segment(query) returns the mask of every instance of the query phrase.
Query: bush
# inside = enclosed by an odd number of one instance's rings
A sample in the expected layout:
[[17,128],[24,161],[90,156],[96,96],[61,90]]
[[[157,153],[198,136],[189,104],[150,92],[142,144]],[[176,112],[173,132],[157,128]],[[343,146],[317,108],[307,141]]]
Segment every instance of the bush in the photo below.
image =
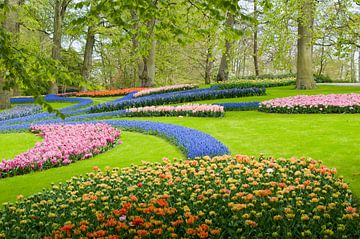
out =
[[217,87],[219,89],[224,89],[241,88],[260,87],[260,88],[265,87],[267,88],[270,87],[284,86],[291,85],[295,84],[295,79],[293,78],[286,78],[282,79],[266,79],[242,80],[230,81],[213,84],[213,87]]
[[330,83],[334,82],[329,76],[325,75],[320,75],[314,74],[314,79],[316,83]]
[[121,169],[115,169],[102,172],[95,168],[96,172],[86,176],[74,177],[65,183],[54,186],[28,198],[18,197],[19,201],[14,204],[6,204],[0,213],[0,235],[4,238],[93,238],[97,237],[118,238],[287,238],[359,238],[359,216],[347,184],[341,179],[335,177],[335,170],[330,169],[311,159],[290,159],[258,158],[238,155],[234,156],[207,157],[171,163],[165,158],[163,163],[148,163],[144,165]]

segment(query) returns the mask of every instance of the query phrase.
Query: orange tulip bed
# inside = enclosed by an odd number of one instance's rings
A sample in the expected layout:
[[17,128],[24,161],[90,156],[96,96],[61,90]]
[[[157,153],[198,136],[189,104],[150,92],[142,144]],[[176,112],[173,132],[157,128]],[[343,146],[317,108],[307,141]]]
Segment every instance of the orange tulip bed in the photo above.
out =
[[78,92],[72,93],[58,94],[61,96],[68,96],[87,97],[102,97],[119,96],[126,95],[133,92],[136,92],[144,90],[148,90],[150,88],[127,88],[123,89],[118,89],[110,90],[96,91]]

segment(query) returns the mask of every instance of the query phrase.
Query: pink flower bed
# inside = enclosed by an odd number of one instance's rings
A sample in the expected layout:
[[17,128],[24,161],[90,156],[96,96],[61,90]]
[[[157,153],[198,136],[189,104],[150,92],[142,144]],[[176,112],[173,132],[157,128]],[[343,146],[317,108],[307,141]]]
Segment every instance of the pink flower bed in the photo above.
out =
[[185,104],[187,105],[173,106],[151,106],[135,108],[131,108],[126,110],[126,115],[129,116],[187,116],[210,117],[220,117],[224,115],[224,107],[218,105],[196,104]]
[[0,164],[0,178],[17,175],[25,174],[32,171],[35,171],[69,164],[75,162],[74,161],[86,159],[105,151],[119,142],[120,131],[106,124],[78,124],[74,125],[55,124],[51,125],[32,126],[31,131],[44,138],[43,142],[36,143],[35,147],[17,156],[11,160],[3,160]]
[[360,113],[360,94],[330,94],[326,95],[315,95],[311,96],[303,95],[283,98],[279,98],[267,101],[262,102],[260,105],[259,110],[264,112],[285,113]]
[[140,91],[134,94],[134,97],[139,97],[147,95],[163,93],[177,91],[188,90],[197,88],[198,86],[194,84],[179,84],[181,85],[165,86],[166,87],[153,88],[145,90]]

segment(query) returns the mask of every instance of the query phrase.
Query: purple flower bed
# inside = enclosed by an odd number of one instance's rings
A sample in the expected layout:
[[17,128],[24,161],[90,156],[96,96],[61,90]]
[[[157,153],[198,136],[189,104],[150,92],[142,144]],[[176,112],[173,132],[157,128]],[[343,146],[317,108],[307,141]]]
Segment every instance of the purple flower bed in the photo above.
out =
[[259,111],[274,113],[360,113],[360,94],[330,94],[328,95],[315,95],[309,96],[305,95],[282,98],[279,98],[267,101],[262,102],[259,107]]
[[38,125],[31,126],[31,131],[45,138],[41,143],[36,143],[35,147],[21,154],[10,160],[3,160],[0,164],[0,178],[25,174],[31,172],[64,165],[67,165],[74,162],[74,161],[86,159],[105,151],[117,144],[120,136],[120,131],[106,124],[99,123],[95,124],[78,124],[72,125],[66,124]]
[[9,119],[18,118],[26,116],[35,114],[41,111],[42,109],[42,107],[41,106],[31,105],[18,105],[11,109],[0,112],[0,121],[8,120]]
[[173,92],[160,94],[151,95],[138,98],[132,98],[127,100],[121,99],[93,106],[90,108],[90,112],[95,113],[97,112],[112,111],[129,108],[159,105],[188,102],[213,99],[226,98],[241,97],[261,95],[265,95],[265,88],[259,89],[261,88],[232,89],[218,90],[214,88],[209,88],[205,89],[200,89],[177,92]]

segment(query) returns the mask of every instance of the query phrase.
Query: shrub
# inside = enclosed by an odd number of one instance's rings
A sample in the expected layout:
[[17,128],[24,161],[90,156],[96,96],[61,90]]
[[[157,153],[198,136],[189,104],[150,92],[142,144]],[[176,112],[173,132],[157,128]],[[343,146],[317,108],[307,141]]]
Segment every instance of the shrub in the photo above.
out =
[[265,88],[271,87],[284,86],[291,85],[295,84],[295,79],[293,78],[286,78],[282,79],[264,79],[244,80],[228,81],[215,84],[212,85],[221,89],[242,88],[258,87],[262,88],[263,87],[267,87]]
[[335,177],[335,170],[330,169],[311,159],[288,159],[258,158],[238,155],[234,156],[207,157],[171,163],[166,158],[162,163],[148,163],[144,165],[121,169],[108,169],[104,172],[96,171],[85,176],[75,177],[65,183],[54,186],[28,198],[18,197],[19,201],[14,204],[6,204],[0,213],[0,235],[5,238],[93,238],[97,237],[110,238],[274,238],[359,238],[359,214],[347,185],[343,180]]

